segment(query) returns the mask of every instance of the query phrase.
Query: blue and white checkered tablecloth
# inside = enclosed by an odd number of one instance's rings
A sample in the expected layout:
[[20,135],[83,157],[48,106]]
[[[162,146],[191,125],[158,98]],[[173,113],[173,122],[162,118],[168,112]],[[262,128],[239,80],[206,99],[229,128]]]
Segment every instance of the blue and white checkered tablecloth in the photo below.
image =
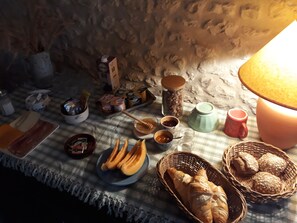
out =
[[[18,159],[0,152],[0,161],[1,165],[17,170],[28,176],[33,176],[39,181],[49,186],[69,193],[83,201],[99,208],[107,205],[110,213],[120,217],[126,211],[129,220],[144,222],[190,222],[187,217],[177,206],[173,200],[158,181],[155,166],[159,159],[169,152],[187,149],[207,160],[220,170],[223,151],[230,145],[237,143],[239,139],[227,137],[222,131],[226,112],[219,109],[220,127],[211,133],[198,133],[187,126],[186,118],[195,105],[184,103],[185,114],[180,127],[180,132],[185,135],[182,139],[176,141],[172,148],[166,152],[161,152],[156,148],[151,140],[147,140],[147,146],[150,162],[147,174],[133,185],[119,187],[107,184],[100,179],[96,171],[96,163],[101,153],[112,146],[118,136],[122,139],[129,138],[129,143],[134,144],[137,140],[132,132],[133,120],[123,114],[107,119],[102,118],[96,108],[95,101],[97,99],[96,88],[92,88],[88,85],[82,86],[92,91],[89,105],[90,109],[89,119],[78,125],[70,125],[65,123],[60,113],[60,104],[70,96],[75,97],[79,95],[79,88],[70,83],[72,88],[68,88],[60,82],[52,88],[50,105],[45,111],[41,112],[42,117],[59,124],[59,128],[27,156],[23,159]],[[260,205],[256,207],[249,207],[248,213],[243,222],[288,222],[297,222],[297,196],[296,194],[287,201],[271,205]],[[64,151],[64,142],[70,137],[79,133],[88,133],[94,136],[96,140],[96,149],[92,155],[79,161],[68,157]],[[12,116],[6,117],[0,116],[0,124],[9,123],[25,112],[25,99],[30,91],[34,89],[29,83],[15,91],[10,95],[16,111]],[[153,104],[131,112],[140,117],[153,115],[161,119],[161,101],[159,97]],[[249,134],[245,140],[254,140],[259,141],[256,124],[255,117],[250,115],[248,122]],[[288,155],[297,163],[297,147],[287,151]]]

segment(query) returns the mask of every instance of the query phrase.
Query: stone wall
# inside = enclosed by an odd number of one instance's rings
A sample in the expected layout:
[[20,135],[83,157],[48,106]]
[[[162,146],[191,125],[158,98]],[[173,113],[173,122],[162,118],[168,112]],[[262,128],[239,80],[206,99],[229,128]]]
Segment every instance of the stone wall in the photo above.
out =
[[[205,101],[211,102],[219,108],[241,107],[254,113],[257,97],[242,87],[237,75],[237,71],[241,64],[296,18],[297,14],[297,0],[290,0],[190,0],[123,0],[66,0],[60,1],[56,0],[48,1],[41,1],[42,2],[66,19],[74,23],[55,47],[51,48],[53,60],[58,64],[67,64],[79,69],[96,78],[96,60],[102,55],[112,55],[118,57],[118,65],[122,80],[123,87],[128,88],[141,84],[151,86],[155,94],[160,95],[160,81],[162,77],[171,74],[182,75],[187,81],[185,92],[185,100],[194,103]],[[20,1],[7,0],[2,2],[1,10],[5,10],[5,4],[15,4],[15,8],[10,6],[9,10],[18,10]],[[9,17],[10,13],[5,13]]]

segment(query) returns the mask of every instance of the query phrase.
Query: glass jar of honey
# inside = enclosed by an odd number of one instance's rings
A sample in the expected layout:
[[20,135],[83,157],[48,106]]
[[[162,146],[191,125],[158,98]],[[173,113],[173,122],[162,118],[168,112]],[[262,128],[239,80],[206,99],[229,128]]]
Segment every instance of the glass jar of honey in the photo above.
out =
[[182,76],[176,75],[170,75],[165,77],[161,79],[162,89],[162,113],[164,116],[167,115],[171,115],[177,117],[181,117],[183,114],[183,89],[185,85],[185,80]]

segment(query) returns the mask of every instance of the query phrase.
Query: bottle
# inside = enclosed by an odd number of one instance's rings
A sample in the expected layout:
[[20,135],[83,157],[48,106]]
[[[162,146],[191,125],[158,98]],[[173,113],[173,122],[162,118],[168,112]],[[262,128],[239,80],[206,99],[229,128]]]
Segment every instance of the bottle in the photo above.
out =
[[183,77],[176,75],[170,75],[165,77],[161,79],[162,89],[162,113],[164,116],[167,115],[171,115],[177,117],[181,117],[183,114],[183,89],[185,85],[185,80]]
[[14,113],[15,111],[11,101],[8,95],[6,90],[0,90],[0,110],[3,116],[8,116]]

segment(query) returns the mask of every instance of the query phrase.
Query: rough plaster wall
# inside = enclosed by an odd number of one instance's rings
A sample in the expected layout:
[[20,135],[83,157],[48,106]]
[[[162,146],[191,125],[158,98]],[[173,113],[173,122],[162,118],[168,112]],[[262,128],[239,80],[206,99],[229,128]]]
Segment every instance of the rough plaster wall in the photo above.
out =
[[123,87],[130,88],[140,83],[144,83],[148,86],[152,86],[155,94],[160,95],[160,81],[163,76],[170,74],[182,75],[187,81],[184,100],[194,103],[201,101],[210,101],[219,108],[242,107],[250,112],[254,112],[257,97],[242,87],[237,75],[238,69],[242,63],[297,17],[297,0],[187,0],[123,0],[65,0],[61,1],[50,1],[50,7],[58,9],[68,17],[75,21],[75,26],[67,32],[68,40],[63,47],[63,51],[53,51],[53,60],[63,62],[84,70],[92,76],[96,76],[96,60],[102,55],[113,55],[117,57]]

